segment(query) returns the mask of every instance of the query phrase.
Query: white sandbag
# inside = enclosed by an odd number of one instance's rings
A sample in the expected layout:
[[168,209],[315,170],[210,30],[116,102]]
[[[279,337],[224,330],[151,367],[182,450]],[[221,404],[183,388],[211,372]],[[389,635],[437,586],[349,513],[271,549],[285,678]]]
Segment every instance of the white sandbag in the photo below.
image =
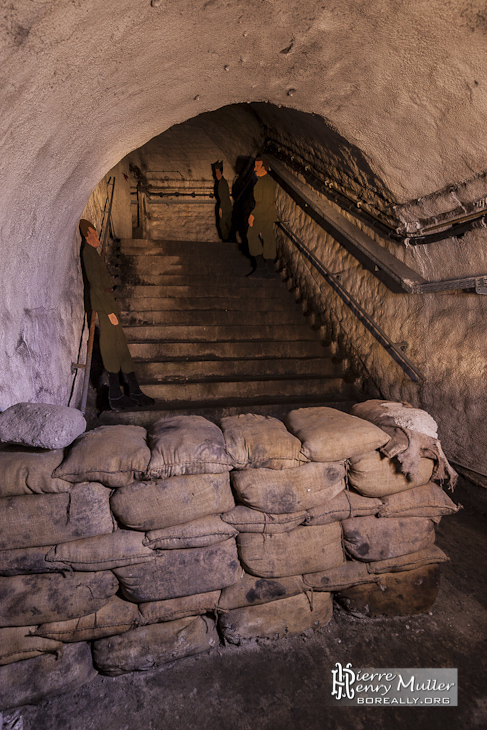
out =
[[210,515],[188,523],[156,530],[148,531],[143,543],[153,550],[184,549],[209,546],[226,540],[237,535],[237,530],[222,520],[219,515]]
[[147,445],[146,438],[147,434],[145,429],[139,426],[125,425],[115,425],[111,426],[102,426],[85,433],[77,439],[67,452],[65,459],[52,476],[76,483],[90,481],[96,481],[111,487],[117,487],[124,486],[145,475],[150,457],[150,451]]
[[116,491],[111,498],[111,509],[121,524],[132,529],[145,531],[161,529],[190,522],[205,516],[218,514],[231,510],[235,504],[230,485],[229,474],[225,472],[220,474],[206,474],[176,477],[150,482],[135,482],[130,485]]
[[460,507],[454,503],[442,488],[432,483],[422,486],[416,487],[407,491],[386,496],[382,499],[383,505],[378,513],[379,517],[428,517],[433,518],[456,513]]
[[169,621],[172,621],[190,616],[200,615],[215,611],[222,591],[218,590],[200,594],[165,600],[138,604],[138,608],[140,613],[140,622],[144,625]]
[[98,483],[79,484],[68,493],[58,494],[27,495],[0,499],[0,550],[5,550],[26,547],[37,547],[112,532],[114,525],[109,503],[110,491]]
[[299,527],[290,532],[267,535],[248,533],[239,533],[237,540],[239,558],[246,571],[253,575],[269,578],[276,578],[320,571],[341,565],[345,559],[342,546],[342,538],[341,523],[335,522],[327,525],[308,527]]
[[348,519],[342,522],[345,548],[348,554],[354,559],[367,562],[383,560],[415,552],[431,546],[435,539],[434,524],[430,519],[413,517],[380,519],[374,516],[368,516]]
[[0,628],[0,666],[28,659],[48,653],[52,654],[56,654],[62,649],[63,645],[61,641],[30,635],[35,630],[35,626],[24,626],[20,627]]
[[233,467],[233,461],[226,451],[224,437],[219,427],[201,416],[194,415],[186,416],[165,416],[150,427],[148,435],[148,440],[151,451],[151,457],[148,469],[148,477],[153,478],[165,478],[174,476],[211,473],[215,474],[230,471]]
[[135,671],[145,671],[179,659],[206,651],[219,644],[219,638],[214,621],[207,617],[198,616],[185,618],[174,621],[140,627],[121,635],[96,641],[93,646],[93,656],[95,665],[101,673],[113,676]]
[[314,407],[298,409],[290,412],[284,420],[286,426],[302,443],[302,451],[305,457],[312,461],[327,462],[340,461],[379,448],[388,442],[389,436],[375,425],[369,422],[335,409],[326,407]]
[[244,607],[222,612],[218,617],[219,626],[225,640],[233,644],[238,644],[243,640],[255,638],[266,638],[275,639],[299,634],[310,629],[316,629],[326,624],[331,620],[333,613],[333,601],[330,593],[318,593],[312,596],[312,601],[307,595],[302,594],[260,605]]
[[67,570],[64,563],[47,562],[46,556],[53,546],[44,546],[40,547],[20,548],[0,551],[0,576],[11,576],[25,574],[58,572]]
[[243,573],[239,580],[233,585],[222,590],[218,605],[219,609],[225,610],[266,603],[297,595],[307,590],[301,575],[291,576],[275,579],[264,578],[253,576],[247,573]]
[[233,487],[238,501],[244,505],[267,513],[278,514],[297,512],[311,508],[330,500],[345,488],[345,469],[343,463],[311,463],[295,468],[282,470],[266,469],[252,469],[232,472],[231,477]]
[[37,449],[18,447],[6,447],[0,451],[0,497],[15,496],[33,494],[69,492],[72,486],[68,481],[52,478],[52,473],[62,462],[64,455],[63,449],[51,450]]
[[368,570],[368,564],[358,561],[348,560],[338,567],[315,573],[310,573],[303,575],[303,583],[306,588],[318,591],[335,592],[354,585],[370,583],[374,580]]
[[119,529],[108,535],[102,535],[64,543],[55,546],[46,554],[46,561],[51,561],[79,571],[92,571],[105,570],[155,560],[157,553],[145,544],[143,534],[139,532]]
[[273,417],[253,414],[241,414],[236,416],[226,417],[221,420],[221,425],[228,454],[232,457],[236,469],[253,468],[266,468],[277,469],[294,468],[307,461],[301,451],[301,441],[288,432],[282,422]]
[[446,554],[436,545],[432,545],[416,552],[388,559],[373,562],[365,564],[369,574],[377,574],[398,572],[412,570],[432,564],[439,564],[449,560]]
[[260,533],[271,534],[290,531],[304,522],[307,514],[305,510],[296,513],[272,514],[252,509],[238,504],[236,507],[221,516],[221,519],[233,526],[240,532]]
[[433,473],[434,463],[431,459],[422,458],[418,462],[415,478],[408,476],[400,471],[400,464],[394,460],[380,454],[376,451],[371,451],[350,459],[348,477],[350,486],[364,496],[377,498],[411,489],[428,483]]
[[371,515],[377,514],[382,505],[382,500],[364,497],[350,490],[344,490],[330,501],[313,508],[307,511],[305,521],[305,525],[318,525],[346,519],[352,517]]

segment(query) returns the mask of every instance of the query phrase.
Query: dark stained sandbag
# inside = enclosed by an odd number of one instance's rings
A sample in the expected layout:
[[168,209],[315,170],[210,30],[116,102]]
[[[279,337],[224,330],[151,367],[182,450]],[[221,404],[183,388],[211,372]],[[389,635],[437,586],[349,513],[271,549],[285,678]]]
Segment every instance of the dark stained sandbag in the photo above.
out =
[[53,476],[75,483],[90,481],[96,481],[111,487],[118,487],[128,485],[135,479],[141,478],[146,472],[150,457],[150,452],[146,440],[146,430],[140,426],[126,425],[100,426],[85,433],[77,439],[67,453],[65,460],[55,471]]
[[288,635],[295,635],[311,629],[316,629],[326,624],[331,620],[333,612],[333,603],[331,593],[318,593],[310,600],[307,595],[302,594],[268,603],[262,605],[239,608],[221,613],[218,619],[220,629],[226,641],[237,644],[246,639],[257,638],[278,638]]
[[400,471],[400,465],[394,460],[381,455],[378,451],[370,451],[359,456],[351,458],[348,475],[350,485],[364,496],[380,498],[390,494],[396,493],[411,489],[428,483],[433,473],[434,463],[431,459],[422,458],[418,460],[416,478],[412,479],[408,477]]
[[385,560],[377,561],[365,564],[369,574],[377,574],[397,572],[412,570],[426,565],[443,563],[449,560],[446,554],[436,545],[432,545],[424,549],[412,553]]
[[67,566],[63,563],[47,562],[46,557],[52,546],[44,546],[40,547],[21,548],[0,551],[0,576],[11,576],[23,574],[44,573],[65,571]]
[[389,495],[382,499],[383,505],[379,511],[379,517],[398,517],[402,516],[417,517],[438,517],[453,514],[457,512],[459,508],[444,491],[442,488],[432,483],[427,484],[427,485],[416,487],[407,491]]
[[353,517],[372,515],[377,514],[382,505],[382,500],[364,497],[350,490],[344,490],[331,500],[307,511],[305,522],[306,525],[317,525],[324,524]]
[[162,551],[154,562],[126,567],[114,571],[120,582],[123,595],[129,600],[139,603],[164,600],[222,589],[236,582],[241,571],[234,538],[208,547],[183,550],[172,550]]
[[197,616],[137,628],[122,635],[96,641],[93,646],[93,656],[95,665],[101,673],[113,676],[135,671],[145,671],[179,659],[206,651],[219,644],[219,638],[214,621],[207,617]]
[[63,449],[49,450],[20,447],[7,447],[0,451],[0,497],[14,496],[32,494],[68,492],[72,486],[69,482],[51,477],[53,472],[63,460],[64,453]]
[[114,526],[109,503],[110,491],[98,483],[88,483],[78,485],[72,489],[70,493],[60,494],[30,495],[0,498],[0,550],[50,545],[90,536],[112,532]]
[[199,594],[161,601],[157,601],[138,604],[141,624],[150,624],[176,620],[184,617],[200,615],[209,612],[213,612],[216,608],[222,591],[218,590]]
[[138,625],[140,620],[137,604],[126,601],[114,595],[102,608],[95,612],[79,618],[63,621],[44,623],[34,630],[35,636],[59,640],[68,643],[93,640],[123,633]]
[[379,578],[373,578],[368,571],[368,564],[357,561],[348,560],[339,567],[320,572],[310,573],[303,575],[303,581],[306,588],[318,591],[324,591],[331,592],[338,591],[351,586],[366,583],[370,583]]
[[225,472],[220,474],[207,474],[177,477],[149,482],[136,482],[115,492],[111,499],[112,511],[120,522],[131,529],[147,531],[160,529],[190,522],[205,516],[218,514],[231,510],[235,505],[230,485],[229,474]]
[[304,522],[307,515],[307,511],[302,511],[294,513],[276,514],[272,514],[252,509],[238,504],[236,507],[221,516],[221,519],[233,526],[240,532],[262,533],[271,534],[290,531]]
[[236,469],[253,468],[261,468],[282,469],[296,467],[308,460],[301,453],[301,441],[288,432],[282,422],[273,417],[253,414],[241,414],[236,416],[226,417],[221,420],[221,424],[227,451],[232,458]]
[[268,578],[275,578],[298,575],[310,572],[316,572],[339,566],[345,561],[342,545],[342,537],[341,524],[335,522],[324,526],[304,527],[299,527],[290,532],[267,535],[247,533],[240,533],[237,539],[239,558],[246,571],[253,575]]
[[244,573],[238,582],[222,591],[218,605],[219,609],[228,610],[245,606],[258,605],[278,600],[296,595],[306,590],[302,576],[298,575],[275,579],[261,578]]
[[153,478],[165,478],[173,476],[229,472],[233,467],[233,461],[226,451],[223,435],[219,427],[201,416],[193,415],[164,417],[150,427],[148,435],[148,440],[151,451],[151,457],[148,469],[148,477]]
[[119,529],[108,535],[101,535],[63,543],[55,546],[46,554],[46,561],[52,561],[58,564],[61,563],[75,570],[88,572],[106,570],[118,567],[151,561],[156,558],[156,552],[144,544],[144,535],[139,532]]
[[219,515],[210,515],[188,523],[156,530],[148,531],[143,543],[153,550],[182,549],[204,547],[215,544],[236,536],[237,530],[222,520]]
[[290,513],[308,509],[330,500],[345,488],[345,466],[341,463],[310,463],[296,468],[283,470],[263,469],[255,469],[232,472],[231,478],[233,487],[239,501],[244,505],[267,513],[276,514]]
[[415,552],[428,547],[433,544],[435,539],[434,524],[430,519],[413,517],[380,519],[374,516],[353,518],[343,521],[344,546],[348,554],[354,559],[369,562],[383,560]]
[[436,599],[439,587],[441,568],[437,565],[428,565],[414,570],[380,575],[380,582],[373,582],[348,588],[335,594],[336,599],[347,610],[355,615],[369,617],[410,615],[429,611]]
[[52,696],[73,691],[94,678],[97,674],[93,666],[91,649],[88,643],[83,642],[64,647],[63,651],[57,656],[49,654],[14,663],[0,668],[0,711],[10,709],[28,704],[34,704]]
[[0,665],[5,665],[35,657],[47,653],[56,654],[63,646],[62,642],[31,635],[35,630],[36,626],[22,626],[22,627],[0,628]]
[[389,441],[389,436],[375,425],[369,422],[335,409],[326,407],[314,407],[294,410],[287,414],[284,422],[287,427],[302,443],[302,454],[311,461],[328,462],[344,460],[352,457],[381,447]]
[[92,573],[22,575],[0,578],[0,626],[5,627],[30,625],[75,618],[95,612],[108,602],[118,589],[118,582],[111,571]]

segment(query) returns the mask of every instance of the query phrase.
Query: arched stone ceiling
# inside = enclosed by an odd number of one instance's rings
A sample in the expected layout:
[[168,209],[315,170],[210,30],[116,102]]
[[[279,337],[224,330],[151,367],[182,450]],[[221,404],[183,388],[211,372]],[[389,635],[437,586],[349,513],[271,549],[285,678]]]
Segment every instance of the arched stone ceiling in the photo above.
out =
[[[244,102],[270,102],[323,116],[351,146],[359,149],[375,174],[399,203],[479,175],[485,169],[486,65],[487,16],[484,3],[474,0],[321,0],[245,0],[177,0],[35,0],[2,3],[0,30],[0,81],[2,100],[0,125],[2,288],[4,374],[9,381],[19,373],[18,357],[24,352],[25,368],[34,383],[56,335],[58,341],[72,341],[70,319],[80,288],[74,232],[77,220],[94,186],[120,158],[175,124],[229,104]],[[47,342],[34,368],[29,337]],[[41,396],[45,386],[43,379],[33,390]],[[28,392],[25,387],[16,390],[17,396]],[[57,398],[48,388],[46,398]]]

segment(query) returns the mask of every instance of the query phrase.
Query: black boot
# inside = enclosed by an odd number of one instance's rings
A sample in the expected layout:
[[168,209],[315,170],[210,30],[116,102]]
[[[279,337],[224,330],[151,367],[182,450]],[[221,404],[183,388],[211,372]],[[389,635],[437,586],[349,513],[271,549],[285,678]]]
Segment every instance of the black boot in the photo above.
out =
[[265,277],[266,278],[274,278],[275,274],[275,266],[274,259],[264,259],[266,268]]
[[120,386],[119,374],[117,373],[108,372],[109,380],[109,405],[111,410],[116,411],[120,411],[126,409],[133,408],[137,405],[136,401],[122,393]]
[[266,273],[266,267],[263,255],[259,255],[254,258],[255,264],[252,269],[251,272],[246,275],[248,277],[252,276],[255,278],[263,278]]
[[132,373],[125,374],[128,383],[130,398],[139,406],[147,407],[155,404],[155,400],[142,392],[139,386],[135,372],[130,372]]

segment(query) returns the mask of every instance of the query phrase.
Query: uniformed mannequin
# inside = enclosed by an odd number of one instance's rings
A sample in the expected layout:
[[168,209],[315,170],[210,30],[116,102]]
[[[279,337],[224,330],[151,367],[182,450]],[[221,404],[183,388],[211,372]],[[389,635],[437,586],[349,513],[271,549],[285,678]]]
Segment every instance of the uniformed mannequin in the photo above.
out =
[[275,202],[276,183],[268,173],[269,166],[265,157],[256,157],[254,166],[254,170],[257,180],[253,190],[255,205],[248,220],[249,228],[247,234],[250,255],[256,259],[256,267],[250,274],[266,271],[269,276],[273,274],[273,263],[276,257],[276,240],[274,234],[274,224],[277,219],[277,213]]
[[229,187],[227,182],[223,175],[223,161],[216,161],[212,166],[216,181],[215,188],[215,193],[217,201],[217,209],[220,233],[223,241],[228,241],[232,223],[232,204],[230,196]]
[[[109,374],[109,402],[111,410],[121,410],[129,407],[154,405],[155,401],[140,390],[134,370],[134,365],[120,321],[120,311],[112,293],[113,287],[108,271],[97,250],[100,244],[96,229],[91,222],[81,219],[79,225],[82,241],[81,257],[84,270],[89,286],[91,308],[98,313],[100,333],[100,349],[104,367]],[[123,372],[128,382],[130,397],[123,394],[120,387],[119,372]]]

